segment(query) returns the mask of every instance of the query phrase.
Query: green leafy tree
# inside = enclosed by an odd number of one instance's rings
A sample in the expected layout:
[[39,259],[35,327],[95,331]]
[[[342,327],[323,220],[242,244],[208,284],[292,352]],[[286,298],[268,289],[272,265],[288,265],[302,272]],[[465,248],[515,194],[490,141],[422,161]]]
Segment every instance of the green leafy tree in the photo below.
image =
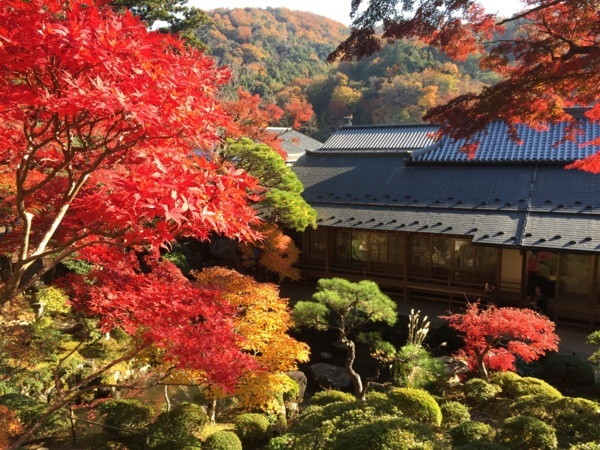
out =
[[[600,346],[600,330],[594,332],[587,337],[587,343],[592,344],[594,344]],[[600,364],[600,347],[594,354],[589,357],[591,358],[589,358],[591,362],[596,364]]]
[[[313,296],[312,301],[302,301],[297,303],[294,309],[294,318],[296,325],[321,330],[333,330],[337,332],[341,341],[346,347],[346,361],[345,366],[352,381],[356,398],[364,401],[369,385],[377,379],[381,366],[384,362],[390,362],[395,352],[394,346],[383,340],[381,334],[374,332],[365,332],[364,328],[370,323],[384,323],[390,325],[395,325],[397,319],[396,304],[386,295],[381,292],[377,284],[368,280],[353,283],[347,280],[339,278],[318,280],[317,291]],[[357,342],[367,344],[371,350],[371,355],[380,363],[375,375],[364,382],[354,368]]]
[[238,141],[228,141],[221,154],[225,158],[231,161],[239,168],[243,169],[254,177],[260,180],[260,184],[267,189],[259,205],[267,211],[267,220],[272,223],[276,223],[297,231],[302,231],[309,227],[316,228],[316,211],[300,196],[304,189],[296,174],[285,164],[285,160],[277,152],[267,145],[254,142],[246,137]]
[[199,38],[196,33],[197,29],[202,26],[208,26],[212,22],[205,12],[198,8],[187,6],[187,0],[113,0],[111,4],[118,8],[128,8],[133,14],[138,16],[151,27],[158,25],[161,32],[177,33],[191,46],[200,49],[207,49],[206,45]]

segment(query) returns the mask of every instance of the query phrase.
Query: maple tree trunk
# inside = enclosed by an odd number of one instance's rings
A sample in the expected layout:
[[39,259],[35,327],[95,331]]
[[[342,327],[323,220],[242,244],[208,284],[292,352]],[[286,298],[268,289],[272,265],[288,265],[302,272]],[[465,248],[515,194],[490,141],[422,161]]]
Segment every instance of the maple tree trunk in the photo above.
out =
[[477,364],[479,373],[481,378],[486,381],[489,381],[489,377],[487,369],[484,362],[484,356],[486,355],[477,355]]
[[210,421],[210,424],[214,426],[216,423],[216,414],[217,400],[213,399],[211,403],[209,404],[208,413]]

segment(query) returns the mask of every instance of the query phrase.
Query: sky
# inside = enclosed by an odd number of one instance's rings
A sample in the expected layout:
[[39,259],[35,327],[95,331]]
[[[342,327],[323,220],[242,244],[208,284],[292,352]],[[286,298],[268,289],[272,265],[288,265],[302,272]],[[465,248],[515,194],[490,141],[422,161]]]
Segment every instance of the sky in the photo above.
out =
[[[294,10],[308,11],[317,14],[322,15],[347,25],[351,24],[349,16],[351,0],[301,0],[297,1],[283,0],[190,0],[189,4],[205,10],[220,8],[229,8],[256,7],[260,8],[273,7],[284,7]],[[489,12],[498,13],[502,16],[508,16],[520,9],[521,4],[519,0],[482,0],[482,4],[487,8]]]

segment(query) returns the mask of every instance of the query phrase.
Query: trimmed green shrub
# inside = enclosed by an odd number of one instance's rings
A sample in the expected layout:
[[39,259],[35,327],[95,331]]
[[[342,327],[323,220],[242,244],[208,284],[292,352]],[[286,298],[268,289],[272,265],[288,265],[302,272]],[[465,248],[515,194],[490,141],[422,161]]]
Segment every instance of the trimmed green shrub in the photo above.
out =
[[525,448],[532,450],[555,450],[558,446],[557,438],[554,428],[538,419],[531,417],[522,415],[506,419],[498,435],[498,442],[510,449],[519,450]]
[[355,400],[355,396],[349,393],[344,392],[335,390],[327,390],[318,392],[311,398],[310,404],[312,405],[323,406],[331,403],[338,402],[351,402]]
[[496,431],[489,425],[481,422],[473,421],[466,421],[449,430],[449,434],[454,447],[476,443],[492,442]]
[[353,427],[382,420],[386,418],[397,418],[397,416],[392,417],[365,402],[360,401],[338,402],[323,406],[310,406],[300,414],[298,418],[294,421],[289,431],[294,435],[294,443],[291,448],[295,450],[330,450],[332,443],[340,432]]
[[272,438],[266,446],[266,450],[292,450],[295,438],[295,434],[289,433],[282,436]]
[[446,428],[451,428],[460,424],[471,420],[471,415],[467,406],[459,402],[455,401],[447,401],[449,402],[442,403],[440,407],[442,414],[442,425]]
[[112,439],[119,439],[130,438],[143,433],[145,428],[151,421],[153,414],[153,410],[150,406],[144,405],[141,401],[134,399],[121,399],[119,400],[111,400],[104,403],[100,406],[100,412],[104,419],[104,432]]
[[472,443],[461,446],[454,449],[456,450],[508,450],[504,446],[495,443],[481,442],[475,442],[477,443]]
[[200,432],[202,428],[208,424],[210,420],[203,408],[198,405],[189,403],[182,403],[174,408],[172,411],[161,413],[153,423],[149,426],[150,442],[150,448],[158,450],[177,450],[191,446],[199,446],[200,441],[194,434]]
[[524,415],[537,418],[546,421],[551,420],[553,408],[552,406],[553,398],[542,395],[528,395],[517,398],[513,401],[510,401],[507,416],[511,417],[515,416]]
[[573,445],[568,449],[571,450],[600,450],[600,442],[586,442],[588,443],[582,443]]
[[392,402],[404,416],[416,421],[436,426],[440,426],[442,421],[442,413],[440,407],[432,395],[425,391],[420,389],[404,388],[395,388],[390,391],[388,395]]
[[480,378],[474,378],[467,381],[464,385],[463,389],[466,401],[471,404],[480,405],[488,402],[494,399],[499,392],[501,391],[499,387]]
[[561,414],[566,414],[570,413],[577,414],[594,414],[600,411],[600,405],[594,401],[583,398],[573,397],[564,397],[559,399],[552,401],[549,407],[554,411],[556,411]]
[[554,424],[558,433],[562,435],[568,436],[575,442],[591,442],[593,441],[600,442],[600,413],[577,413],[569,412],[565,413],[559,412],[555,418]]
[[346,430],[340,432],[328,450],[383,450],[387,449],[400,450],[422,449],[427,450],[441,449],[443,447],[436,437],[434,431],[428,426],[416,423],[404,418],[388,418],[365,424],[358,424]]
[[531,377],[524,377],[513,382],[507,383],[503,390],[508,397],[517,398],[528,395],[543,396],[553,398],[561,398],[562,394],[558,390],[542,380]]
[[223,431],[218,431],[208,436],[202,447],[209,450],[242,450],[242,444],[239,438],[235,433],[230,431],[222,430]]
[[259,447],[267,443],[271,436],[269,420],[264,415],[255,413],[245,413],[236,417],[234,422],[235,432],[240,439],[244,446],[245,447],[254,448]]
[[[21,394],[13,393],[0,396],[0,405],[4,406],[13,411],[21,424],[25,431],[38,421],[48,408],[48,404],[35,400],[30,397]],[[39,430],[35,434],[35,438],[40,438],[54,436],[63,432],[69,429],[70,423],[64,410],[59,410],[50,416]]]
[[504,391],[506,390],[507,386],[523,378],[516,373],[507,371],[508,372],[496,372],[490,375],[489,380],[491,383],[498,386]]
[[381,415],[387,415],[396,416],[400,414],[398,409],[388,395],[384,393],[378,392],[371,392],[366,395],[366,400],[365,404],[370,407],[374,408],[377,413]]

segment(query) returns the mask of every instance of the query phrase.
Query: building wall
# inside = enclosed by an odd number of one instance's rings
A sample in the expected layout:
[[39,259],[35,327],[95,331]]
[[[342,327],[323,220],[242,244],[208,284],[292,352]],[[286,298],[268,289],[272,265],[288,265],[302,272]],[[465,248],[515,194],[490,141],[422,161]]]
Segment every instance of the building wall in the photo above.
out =
[[499,290],[498,299],[502,306],[528,306],[535,286],[540,286],[549,300],[549,315],[556,321],[570,321],[588,326],[600,321],[600,300],[598,256],[576,253],[535,252],[488,246],[475,245],[465,236],[417,233],[383,232],[327,227],[321,227],[303,234],[302,270],[306,279],[339,276],[353,280],[370,279],[379,283],[382,288],[405,298],[460,303],[484,298],[484,283],[496,283]]

